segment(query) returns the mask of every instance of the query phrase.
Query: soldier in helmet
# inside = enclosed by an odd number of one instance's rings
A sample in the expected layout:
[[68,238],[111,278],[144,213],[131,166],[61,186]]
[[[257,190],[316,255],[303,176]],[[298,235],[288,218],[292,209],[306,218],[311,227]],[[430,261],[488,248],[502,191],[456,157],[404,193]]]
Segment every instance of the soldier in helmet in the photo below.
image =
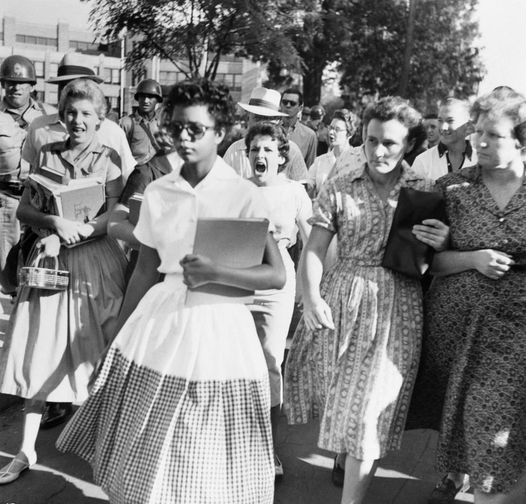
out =
[[132,114],[121,119],[120,125],[125,132],[133,155],[138,164],[143,164],[148,162],[161,149],[155,138],[155,134],[159,129],[159,115],[157,107],[162,101],[162,92],[160,84],[156,81],[152,79],[145,79],[139,83],[134,97],[138,104],[137,110]]
[[31,61],[26,57],[19,55],[13,55],[6,58],[2,63],[0,67],[0,79],[4,94],[3,100],[0,104],[0,111],[10,114],[17,123],[24,129],[37,117],[44,114],[56,112],[54,108],[38,102],[31,98],[31,94],[36,83],[36,75],[34,67]]
[[330,142],[329,141],[329,133],[327,125],[323,121],[325,114],[325,110],[322,105],[316,105],[311,108],[310,120],[306,123],[310,128],[316,132],[317,140],[317,157],[328,152]]
[[21,160],[21,152],[28,128],[32,121],[38,117],[56,112],[53,107],[38,102],[31,97],[36,80],[36,73],[32,62],[24,56],[13,55],[6,58],[0,66],[0,80],[4,95],[0,105],[0,232],[1,238],[0,243],[0,284],[3,291],[7,293],[13,293],[16,287],[17,245],[20,237],[20,225],[16,217],[16,211],[22,191],[22,180],[26,177],[29,170],[29,165]]

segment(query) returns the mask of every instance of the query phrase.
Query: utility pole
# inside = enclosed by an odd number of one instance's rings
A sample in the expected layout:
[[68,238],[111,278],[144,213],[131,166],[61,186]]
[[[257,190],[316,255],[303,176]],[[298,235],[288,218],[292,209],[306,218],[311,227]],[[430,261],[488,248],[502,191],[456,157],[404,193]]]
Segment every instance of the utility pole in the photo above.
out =
[[127,29],[125,28],[119,33],[120,45],[120,93],[119,116],[120,119],[124,114],[125,106],[125,86],[126,82],[125,61],[126,53],[125,55],[126,45],[126,39]]

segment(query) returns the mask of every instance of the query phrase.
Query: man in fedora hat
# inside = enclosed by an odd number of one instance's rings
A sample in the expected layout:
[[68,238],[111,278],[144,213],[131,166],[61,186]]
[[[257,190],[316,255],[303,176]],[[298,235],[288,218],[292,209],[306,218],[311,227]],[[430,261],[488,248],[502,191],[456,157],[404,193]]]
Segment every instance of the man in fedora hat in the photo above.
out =
[[[66,127],[60,119],[58,113],[36,119],[28,129],[28,134],[22,152],[23,159],[33,166],[37,164],[39,151],[43,145],[58,141],[63,141],[67,135]],[[66,84],[78,78],[87,78],[99,84],[104,81],[95,74],[85,56],[79,53],[71,52],[65,54],[60,63],[57,72],[57,76],[51,78],[46,82],[58,85],[58,92],[59,100],[62,91]],[[112,121],[106,119],[101,121],[100,127],[96,134],[100,143],[114,149],[119,155],[121,159],[121,167],[123,178],[126,179],[136,165],[124,132],[117,124]]]
[[125,131],[132,153],[137,163],[142,165],[151,160],[161,149],[154,135],[159,131],[159,110],[157,106],[163,101],[161,85],[153,79],[144,79],[138,85],[134,97],[138,104],[137,110],[130,115],[121,119],[120,124],[121,128]]
[[0,237],[0,284],[4,293],[14,294],[16,288],[17,254],[18,248],[14,246],[19,242],[21,230],[19,222],[16,218],[16,212],[23,187],[22,182],[23,175],[28,172],[28,166],[21,160],[21,152],[26,137],[28,126],[38,117],[56,112],[55,108],[37,101],[30,97],[36,83],[36,73],[33,63],[26,57],[19,55],[11,55],[4,60],[0,66],[0,81],[4,92],[4,96],[0,103]]
[[[280,92],[262,87],[257,87],[253,89],[248,103],[237,103],[240,107],[249,113],[248,128],[258,122],[264,121],[276,123],[280,123],[282,118],[287,115],[279,111],[281,97]],[[227,150],[223,157],[224,161],[235,169],[243,178],[250,178],[252,175],[252,171],[246,151],[244,139],[240,139],[232,144]],[[289,142],[289,161],[284,171],[287,177],[293,180],[302,181],[307,180],[307,168],[300,150],[298,146],[293,142]]]

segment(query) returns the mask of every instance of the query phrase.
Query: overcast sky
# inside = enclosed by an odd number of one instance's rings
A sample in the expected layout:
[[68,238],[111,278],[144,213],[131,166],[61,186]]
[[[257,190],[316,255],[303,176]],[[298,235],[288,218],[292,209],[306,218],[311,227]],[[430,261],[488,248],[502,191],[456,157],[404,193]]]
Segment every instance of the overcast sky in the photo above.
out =
[[479,15],[480,28],[482,35],[481,43],[485,46],[483,56],[488,72],[487,76],[481,84],[480,93],[488,92],[498,85],[508,85],[521,92],[526,94],[526,67],[523,60],[524,36],[524,29],[526,18],[526,0],[480,0]]
[[[522,61],[524,40],[524,24],[526,20],[526,0],[480,0],[479,16],[480,26],[482,36],[481,43],[484,47],[483,56],[488,72],[480,87],[480,93],[489,91],[498,85],[504,84],[509,85],[526,94],[526,64]],[[86,26],[89,9],[89,4],[78,0],[0,0],[0,16],[8,15],[23,19],[27,22],[54,24],[59,20],[67,22],[73,27],[82,28]],[[428,35],[432,37],[432,26]]]

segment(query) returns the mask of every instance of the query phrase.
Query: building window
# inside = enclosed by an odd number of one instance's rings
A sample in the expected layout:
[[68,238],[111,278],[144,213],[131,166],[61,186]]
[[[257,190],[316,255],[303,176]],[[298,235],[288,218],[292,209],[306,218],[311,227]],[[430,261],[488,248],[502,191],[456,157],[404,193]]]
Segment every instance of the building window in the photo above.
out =
[[112,97],[108,97],[109,103],[111,108],[114,109],[119,109],[119,97],[111,96]]
[[54,77],[57,76],[58,70],[58,63],[50,63],[49,66],[49,75],[50,77]]
[[241,81],[240,76],[236,74],[226,73],[217,73],[215,81],[223,83],[229,87],[231,91],[241,91]]
[[16,34],[16,42],[29,44],[36,45],[48,46],[52,46],[57,47],[57,39],[55,38],[43,37],[39,37],[30,35]]
[[159,71],[159,80],[160,84],[167,85],[172,85],[186,79],[186,77],[184,73],[177,71]]
[[34,66],[37,78],[44,78],[44,62],[40,61],[34,61]]
[[98,47],[99,47],[98,43],[93,43],[82,41],[70,40],[70,48],[71,48],[75,49],[81,52],[98,52]]
[[159,78],[160,84],[167,85],[171,85],[176,83],[177,81],[177,72],[175,71],[160,71],[159,74]]
[[111,83],[114,84],[120,84],[120,70],[118,69],[111,69]]
[[35,72],[37,76],[37,80],[38,78],[43,79],[44,77],[44,62],[42,61],[33,61],[33,65],[35,68]]
[[115,68],[104,68],[103,73],[104,82],[108,84],[120,84],[120,70]]

